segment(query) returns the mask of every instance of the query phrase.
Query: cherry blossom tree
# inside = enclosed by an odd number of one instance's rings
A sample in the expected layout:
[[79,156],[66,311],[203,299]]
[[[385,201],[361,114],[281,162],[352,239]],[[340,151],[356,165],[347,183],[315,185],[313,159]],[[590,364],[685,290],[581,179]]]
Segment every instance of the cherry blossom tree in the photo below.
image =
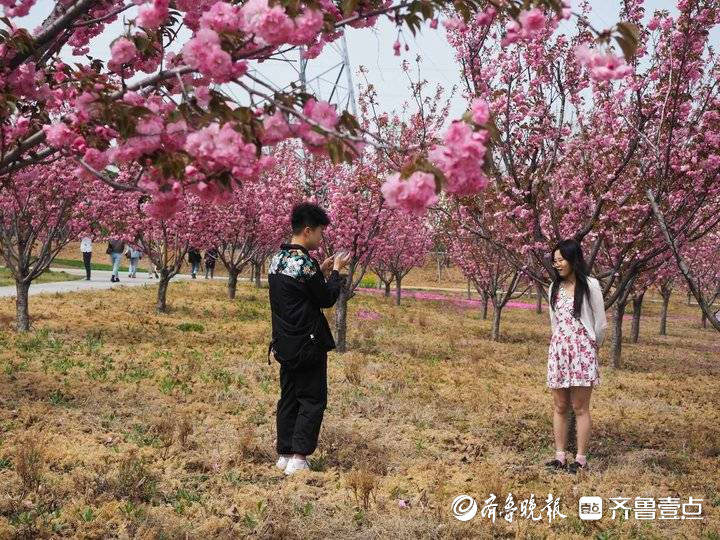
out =
[[[5,30],[0,35],[0,177],[58,155],[69,156],[102,181],[119,189],[141,191],[151,196],[145,210],[169,216],[179,208],[186,189],[192,187],[206,200],[220,202],[224,189],[255,181],[272,163],[264,149],[289,137],[301,141],[310,152],[326,155],[338,162],[358,156],[365,143],[382,150],[388,146],[379,136],[365,130],[354,117],[302,91],[300,84],[283,89],[269,85],[262,76],[263,62],[281,57],[289,50],[302,46],[304,58],[315,58],[327,44],[341,37],[346,28],[372,28],[380,17],[387,17],[397,26],[400,39],[404,30],[414,33],[426,23],[436,29],[440,12],[449,28],[468,24],[487,4],[479,0],[430,0],[423,2],[364,0],[306,0],[302,2],[251,0],[236,3],[222,0],[65,0],[59,1],[3,0]],[[432,169],[421,152],[400,174],[411,179],[412,190],[422,190],[422,204],[428,204],[427,177],[412,177],[416,171],[432,173],[436,191],[446,186],[454,193],[482,188],[482,177],[473,173],[463,152],[471,148],[474,158],[482,157],[484,136],[476,126],[453,127],[434,156],[438,166]],[[540,23],[571,17],[569,4],[560,0],[491,0],[492,9],[512,22],[505,31],[507,43],[532,35]],[[101,36],[111,42],[108,63],[96,57],[89,44]],[[47,17],[35,31],[24,28],[22,18],[32,10]],[[118,180],[106,171],[108,163],[118,168],[138,169],[138,174]],[[394,190],[397,197],[407,189],[396,183]]]
[[[583,242],[590,265],[603,285],[606,307],[615,306],[615,334],[612,345],[613,366],[620,367],[622,316],[632,288],[643,272],[653,272],[666,260],[668,251],[653,220],[646,194],[647,189],[669,196],[663,209],[689,241],[698,239],[713,227],[718,205],[713,173],[707,175],[707,144],[692,144],[683,138],[702,127],[713,137],[717,69],[708,58],[707,30],[716,24],[717,13],[708,2],[679,2],[681,15],[676,22],[660,24],[657,19],[645,32],[640,30],[645,12],[640,1],[624,2],[621,15],[630,22],[623,26],[627,40],[617,40],[625,53],[630,42],[639,43],[638,57],[625,60],[590,43],[592,30],[583,12],[579,19],[577,35],[554,34],[553,23],[539,23],[525,40],[520,30],[514,46],[497,42],[502,18],[482,16],[477,25],[452,29],[451,38],[464,69],[472,113],[492,131],[485,166],[498,202],[494,210],[506,213],[509,228],[492,230],[486,214],[470,215],[464,226],[506,254],[507,260],[540,284],[546,284],[550,268],[549,248],[558,240],[571,236]],[[476,197],[457,198],[459,204],[471,207]],[[651,141],[663,152],[644,150]],[[682,137],[681,153],[673,150]],[[651,163],[666,164],[661,171]]]
[[[59,251],[87,227],[87,204],[83,197],[83,184],[76,177],[74,164],[64,159],[45,165],[35,165],[4,177],[0,191],[0,254],[16,285],[16,329],[23,333],[30,329],[29,303],[29,289],[33,281],[46,271]],[[52,181],[62,177],[64,182]]]
[[[277,148],[274,154],[276,164],[264,173],[260,181],[245,185],[227,193],[229,200],[220,204],[201,202],[191,208],[199,230],[195,235],[196,246],[209,249],[214,247],[218,249],[219,257],[228,272],[227,292],[230,299],[235,298],[238,277],[247,266],[255,260],[263,260],[285,240],[290,229],[289,218],[292,206],[300,200],[300,180],[299,161],[295,146],[285,145]],[[259,264],[255,274],[259,280]]]
[[338,352],[345,352],[347,348],[347,304],[354,294],[372,261],[376,250],[383,240],[386,223],[391,212],[383,202],[380,190],[381,181],[377,173],[377,162],[369,158],[362,162],[357,162],[350,166],[333,166],[324,161],[315,163],[310,169],[313,180],[322,183],[323,191],[315,190],[316,196],[314,201],[327,209],[331,224],[325,234],[325,241],[322,251],[323,255],[337,254],[341,252],[351,254],[339,296],[334,308],[335,318],[335,339]]
[[[443,224],[443,228],[451,259],[461,270],[464,276],[470,280],[483,300],[483,319],[487,314],[487,305],[488,299],[493,307],[493,320],[490,338],[494,341],[500,341],[500,327],[502,312],[508,302],[524,295],[530,287],[522,284],[527,281],[521,271],[508,261],[504,253],[496,249],[492,244],[481,237],[463,228],[462,223],[468,219],[469,208],[462,207]],[[495,227],[507,227],[507,224],[501,216],[495,216]],[[490,207],[494,202],[486,199],[485,203]]]
[[662,336],[667,335],[667,326],[668,310],[671,296],[677,282],[678,271],[676,266],[672,260],[669,264],[665,264],[659,271],[659,276],[657,282],[660,295],[662,299],[659,328],[658,333]]
[[395,304],[400,305],[402,280],[412,268],[424,266],[427,255],[433,245],[433,234],[425,219],[403,212],[393,212],[384,226],[387,232],[382,243],[376,250],[372,263],[372,269],[380,278],[385,285],[385,296],[389,296],[390,283],[394,280],[396,289]]
[[[188,249],[192,243],[202,237],[203,224],[194,208],[200,204],[200,199],[190,193],[183,193],[182,198],[177,198],[175,194],[168,196],[173,202],[172,207],[154,204],[147,194],[135,191],[120,190],[103,185],[104,189],[95,190],[88,201],[92,209],[88,211],[106,238],[116,237],[139,246],[158,275],[158,288],[156,298],[156,310],[160,313],[168,312],[167,295],[170,280],[180,272]],[[137,169],[122,169],[113,180],[121,185],[130,178],[138,175]]]
[[[268,165],[260,148],[290,137],[301,140],[309,149],[342,160],[357,154],[357,143],[366,141],[380,147],[383,141],[364,136],[353,116],[296,89],[284,90],[272,87],[250,69],[252,63],[271,59],[294,47],[305,46],[305,58],[315,58],[326,44],[338,39],[346,27],[372,27],[380,16],[387,16],[399,26],[415,33],[426,20],[435,28],[439,11],[449,9],[453,21],[467,21],[482,6],[478,0],[431,0],[423,4],[403,2],[307,0],[301,3],[285,2],[271,5],[265,0],[232,3],[220,0],[135,0],[75,0],[37,3],[33,0],[4,0],[5,26],[0,47],[1,138],[0,177],[60,153],[80,161],[86,169],[111,185],[115,181],[102,170],[108,162],[120,167],[142,166],[142,172],[122,188],[142,190],[152,195],[148,210],[162,206],[167,213],[176,208],[184,186],[204,184],[202,190],[209,199],[217,194],[207,186],[227,186],[256,179]],[[90,41],[114,31],[112,23],[123,17],[125,24],[110,46],[111,59],[106,63],[91,56]],[[34,9],[47,12],[45,22],[34,31],[23,28],[20,19]],[[532,5],[542,6],[550,19],[567,14],[560,0],[533,0]],[[513,0],[503,3],[502,10],[516,18],[532,12],[527,3]],[[236,101],[221,85],[231,86],[245,95],[242,102]],[[74,56],[81,62],[63,61],[67,56]]]

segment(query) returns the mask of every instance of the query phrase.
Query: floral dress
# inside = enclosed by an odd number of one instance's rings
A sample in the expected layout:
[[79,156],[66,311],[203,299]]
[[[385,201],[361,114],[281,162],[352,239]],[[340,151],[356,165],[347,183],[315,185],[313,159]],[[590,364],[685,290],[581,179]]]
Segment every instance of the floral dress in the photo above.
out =
[[600,375],[596,344],[580,321],[572,315],[574,298],[566,292],[564,288],[560,286],[555,308],[556,326],[550,341],[548,360],[547,379],[547,386],[552,389],[565,388],[572,386],[596,386],[600,384]]

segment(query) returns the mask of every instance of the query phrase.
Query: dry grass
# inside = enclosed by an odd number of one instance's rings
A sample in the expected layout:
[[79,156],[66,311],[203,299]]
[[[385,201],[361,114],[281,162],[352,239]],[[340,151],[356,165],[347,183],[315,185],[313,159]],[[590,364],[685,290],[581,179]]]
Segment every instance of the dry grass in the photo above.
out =
[[[639,345],[625,343],[625,369],[615,371],[607,366],[607,346],[602,351],[602,385],[593,396],[592,472],[575,477],[548,474],[541,465],[552,453],[550,397],[545,385],[548,320],[527,310],[506,310],[503,316],[503,343],[488,342],[490,322],[481,320],[477,312],[437,302],[407,300],[400,309],[383,299],[359,295],[351,301],[349,339],[354,351],[345,355],[329,354],[329,403],[318,450],[310,459],[314,471],[286,479],[274,466],[274,412],[278,390],[278,366],[265,363],[269,315],[265,292],[243,284],[234,303],[225,298],[222,283],[173,282],[169,294],[172,313],[161,317],[152,311],[155,289],[142,287],[35,297],[31,301],[36,330],[24,337],[0,330],[0,538],[385,538],[718,538],[720,533],[720,426],[717,420],[720,343],[713,331],[700,328],[695,310],[674,302],[668,337],[656,336],[658,305],[649,303]],[[577,498],[593,493],[605,497],[704,497],[704,522],[578,520]],[[492,523],[479,515],[466,524],[452,518],[450,502],[464,492],[481,503],[493,492],[501,506],[510,492],[518,502],[534,494],[541,509],[549,492],[560,498],[565,519]],[[379,320],[353,320],[358,308],[380,313]],[[12,302],[2,299],[0,320],[12,321]]]

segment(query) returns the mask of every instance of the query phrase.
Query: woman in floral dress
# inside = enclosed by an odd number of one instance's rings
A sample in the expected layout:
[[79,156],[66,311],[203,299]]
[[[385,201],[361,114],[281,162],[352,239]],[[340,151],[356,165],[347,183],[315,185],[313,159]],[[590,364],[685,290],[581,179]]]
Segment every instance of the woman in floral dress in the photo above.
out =
[[[567,470],[573,473],[587,468],[586,449],[589,442],[591,423],[589,406],[592,389],[600,384],[598,350],[603,341],[607,324],[601,286],[597,280],[588,275],[580,243],[573,239],[560,242],[552,252],[555,275],[549,291],[552,335],[549,347],[547,371],[547,386],[551,389],[554,404],[553,425],[556,453],[554,459],[546,463],[549,468]],[[568,430],[568,413],[571,406],[574,412],[577,424],[577,454],[573,463],[567,466],[565,452]]]

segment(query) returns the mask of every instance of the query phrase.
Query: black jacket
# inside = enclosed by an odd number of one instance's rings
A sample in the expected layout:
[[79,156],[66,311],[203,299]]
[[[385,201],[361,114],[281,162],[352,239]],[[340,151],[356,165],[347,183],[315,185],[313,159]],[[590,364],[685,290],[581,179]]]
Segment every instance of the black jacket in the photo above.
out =
[[296,244],[282,244],[279,251],[272,257],[268,272],[269,293],[272,319],[272,339],[268,352],[268,364],[270,351],[274,352],[275,359],[291,368],[310,364],[323,353],[335,348],[335,343],[328,323],[321,309],[333,306],[339,295],[344,280],[335,269],[326,281],[318,263],[303,246]]
[[192,248],[187,251],[188,258],[188,262],[192,263],[190,264],[200,263],[202,259],[199,251],[193,248]]

